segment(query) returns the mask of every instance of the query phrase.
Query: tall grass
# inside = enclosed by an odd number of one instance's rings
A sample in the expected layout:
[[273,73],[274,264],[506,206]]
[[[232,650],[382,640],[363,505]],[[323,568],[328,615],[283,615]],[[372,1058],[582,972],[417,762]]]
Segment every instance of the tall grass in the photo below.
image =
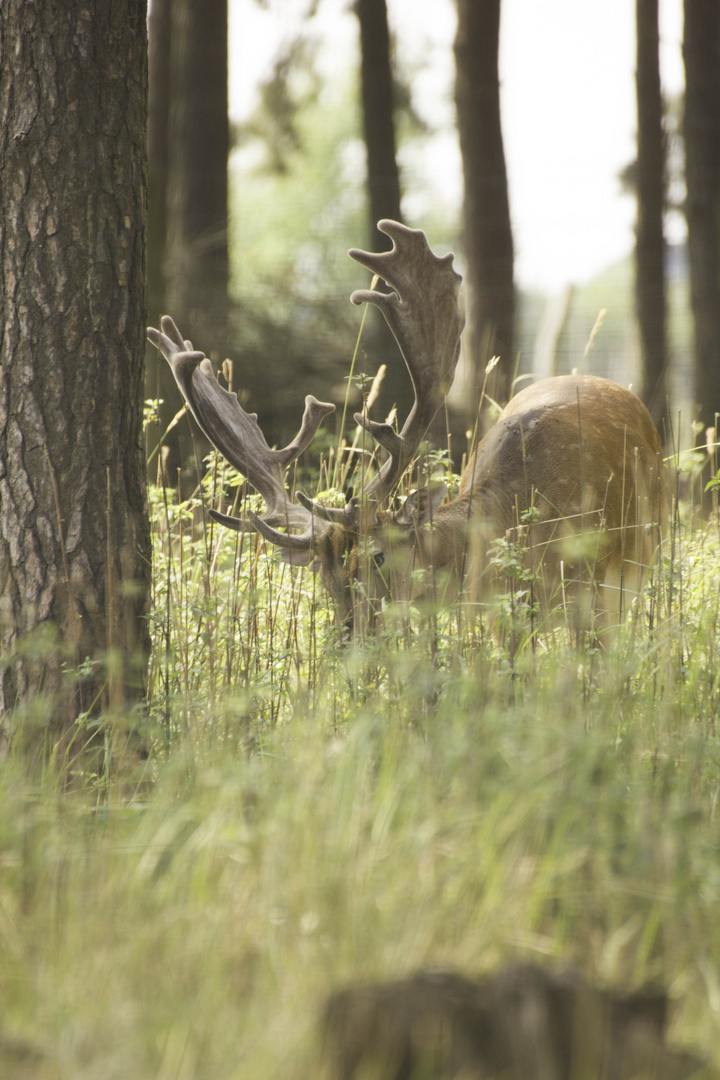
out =
[[131,800],[58,791],[51,779],[30,783],[12,758],[0,770],[0,1076],[45,1078],[321,1078],[328,1075],[316,1022],[326,992],[348,980],[395,975],[428,965],[476,973],[516,959],[576,965],[594,980],[630,987],[652,979],[668,986],[673,1002],[672,1037],[720,1062],[720,747],[715,726],[720,709],[720,548],[717,529],[676,513],[665,556],[623,629],[603,648],[566,626],[538,635],[507,556],[506,632],[492,632],[485,613],[457,608],[408,619],[388,610],[384,631],[360,648],[340,645],[330,605],[310,570],[290,571],[256,534],[234,534],[213,526],[206,509],[226,481],[217,462],[194,497],[181,503],[169,489],[152,492],[155,561],[149,706],[156,736],[153,786]]

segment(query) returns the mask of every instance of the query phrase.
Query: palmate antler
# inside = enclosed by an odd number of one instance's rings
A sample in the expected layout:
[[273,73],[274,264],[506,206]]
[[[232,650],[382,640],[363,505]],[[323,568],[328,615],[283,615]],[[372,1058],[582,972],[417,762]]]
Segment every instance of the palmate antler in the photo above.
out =
[[437,257],[431,250],[424,233],[393,221],[381,220],[377,227],[393,240],[393,248],[378,255],[351,248],[349,256],[383,279],[394,291],[388,294],[369,290],[357,290],[350,296],[353,304],[372,303],[380,309],[398,344],[409,372],[415,393],[415,402],[399,434],[388,424],[373,421],[360,412],[353,418],[390,454],[389,458],[365,491],[380,503],[390,494],[410,465],[433,419],[443,403],[452,383],[459,355],[464,316],[460,303],[461,276],[453,269],[453,254]]
[[[392,250],[377,254],[351,248],[348,255],[384,280],[394,290],[390,294],[361,289],[352,293],[351,300],[354,304],[371,303],[380,309],[398,344],[411,378],[415,394],[414,404],[399,434],[389,424],[373,421],[361,412],[353,417],[388,453],[388,459],[361,493],[378,507],[387,499],[409,467],[431,423],[445,399],[453,379],[459,355],[464,316],[460,297],[461,277],[453,268],[453,254],[437,257],[431,250],[423,232],[383,218],[377,227],[393,240]],[[324,507],[299,494],[300,501],[320,519],[338,523],[350,528],[357,528],[360,513],[358,501],[354,500],[342,509]],[[267,538],[282,545],[282,535],[263,530]]]
[[[394,241],[391,251],[376,254],[353,249],[348,254],[391,286],[391,294],[359,289],[350,296],[353,304],[372,303],[381,310],[401,350],[415,390],[415,402],[399,434],[389,424],[376,422],[359,412],[354,418],[390,456],[360,495],[341,509],[325,508],[299,493],[299,505],[289,499],[283,479],[287,466],[307,447],[324,416],[335,408],[308,395],[300,433],[284,450],[270,450],[258,426],[256,414],[245,413],[234,395],[220,387],[204,354],[194,351],[190,342],[183,340],[171,317],[162,317],[161,332],[149,328],[147,337],[167,358],[188,407],[211,442],[263,497],[268,509],[260,516],[249,514],[247,521],[212,512],[213,518],[235,529],[253,528],[285,550],[291,562],[308,562],[314,545],[333,522],[358,531],[363,497],[377,509],[390,495],[408,469],[452,382],[458,358],[464,318],[460,302],[461,277],[453,268],[453,254],[438,257],[430,250],[424,232],[384,219],[377,227]],[[279,528],[302,529],[302,535],[279,532]]]
[[257,423],[257,415],[243,410],[235,394],[227,391],[219,385],[209,361],[202,352],[193,350],[191,342],[183,338],[171,317],[165,315],[161,320],[161,331],[148,327],[147,338],[159,349],[170,365],[179,388],[193,416],[210,441],[232,466],[245,477],[264,499],[267,508],[261,518],[253,514],[247,521],[212,512],[217,520],[237,530],[255,529],[260,521],[269,526],[311,529],[313,517],[307,509],[292,502],[285,487],[284,478],[286,469],[310,443],[325,415],[335,410],[333,403],[322,403],[309,394],[305,400],[305,409],[300,430],[293,441],[280,451],[270,449]]

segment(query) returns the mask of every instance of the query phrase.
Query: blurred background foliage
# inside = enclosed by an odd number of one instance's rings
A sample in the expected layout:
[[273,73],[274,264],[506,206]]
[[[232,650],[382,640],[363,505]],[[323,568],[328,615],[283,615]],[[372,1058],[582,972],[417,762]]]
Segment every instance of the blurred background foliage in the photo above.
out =
[[[513,254],[510,220],[506,221],[502,252],[492,249],[498,238],[482,236],[482,220],[473,234],[469,189],[476,183],[486,204],[485,218],[503,217],[489,202],[503,146],[494,132],[473,153],[485,176],[465,172],[465,208],[421,165],[424,149],[439,130],[419,109],[412,89],[422,71],[394,35],[385,0],[365,0],[352,8],[359,21],[356,51],[332,76],[319,61],[324,4],[318,0],[292,8],[293,24],[256,90],[253,110],[229,130],[228,139],[197,160],[196,199],[215,172],[227,172],[226,214],[196,235],[186,229],[187,257],[177,257],[156,222],[169,216],[173,161],[170,153],[165,181],[150,189],[151,249],[149,292],[150,322],[169,309],[183,329],[219,366],[226,357],[234,358],[233,384],[245,406],[256,411],[271,444],[284,442],[293,436],[306,392],[337,403],[344,398],[344,380],[362,317],[348,302],[349,293],[367,283],[346,255],[348,247],[383,244],[372,223],[381,213],[372,194],[387,177],[372,178],[373,161],[393,162],[400,191],[400,212],[390,204],[384,216],[400,216],[406,206],[413,215],[407,224],[424,229],[438,253],[454,250],[465,280],[470,324],[449,413],[451,428],[460,435],[472,422],[481,375],[498,339],[493,305],[508,305],[508,288],[512,294],[514,331],[499,368],[505,372],[495,391],[502,403],[515,375],[548,375],[580,368],[632,385],[647,400],[661,392],[675,418],[682,413],[686,439],[691,440],[699,375],[686,244],[666,245],[661,271],[651,267],[662,295],[651,340],[668,342],[661,375],[648,368],[636,301],[642,273],[631,254],[587,283],[557,295],[523,292],[510,279],[478,306],[477,294],[492,292],[494,257],[502,267]],[[174,28],[199,0],[152,0],[150,11],[150,104],[163,99],[152,145],[177,136],[176,112],[204,99],[196,84],[203,77],[179,55]],[[388,374],[377,408],[378,417],[397,403],[401,420],[412,403],[410,383],[393,344],[374,310],[369,316],[360,350],[359,369],[374,374],[382,362],[388,363]],[[677,96],[663,105],[663,219],[683,214],[685,202],[684,98]],[[193,264],[195,280],[207,281],[216,271],[204,266],[212,234],[226,237],[227,270],[201,302],[178,307],[172,299],[188,292],[176,286],[184,264]],[[150,442],[160,441],[180,402],[172,382],[148,351],[147,397],[164,399]],[[178,467],[197,476],[196,458],[209,449],[197,432],[193,444],[180,425],[168,435],[170,477]],[[617,182],[641,207],[638,161],[632,161]],[[369,71],[371,81],[388,78],[384,100],[368,104],[366,85]],[[367,123],[367,112],[387,112],[385,134],[373,134]],[[152,60],[158,37],[167,38],[165,67]],[[459,80],[465,46],[458,36],[455,52]],[[646,4],[638,4],[638,19],[654,20]],[[212,32],[212,21],[196,25],[196,36]],[[212,0],[212,5],[227,18],[227,0]],[[493,0],[491,8],[499,31],[500,0]],[[389,52],[383,57],[380,39],[389,30]],[[227,110],[227,87],[224,101],[217,94],[214,107]],[[373,137],[389,144],[374,152]],[[703,406],[706,424],[712,422],[711,408]],[[289,10],[266,0],[265,9]],[[464,34],[477,32],[460,21]],[[480,262],[485,278],[473,267]]]

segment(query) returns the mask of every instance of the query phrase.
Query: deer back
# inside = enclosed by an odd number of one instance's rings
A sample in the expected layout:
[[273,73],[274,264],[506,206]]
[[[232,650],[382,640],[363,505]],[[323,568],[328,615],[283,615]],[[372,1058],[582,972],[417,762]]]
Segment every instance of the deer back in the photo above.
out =
[[209,512],[221,524],[240,531],[255,531],[281,550],[287,563],[316,568],[334,599],[339,622],[349,631],[373,619],[378,603],[387,597],[406,601],[426,589],[429,577],[432,597],[442,601],[459,595],[482,598],[493,586],[492,543],[500,537],[524,542],[526,564],[536,577],[539,598],[551,608],[568,577],[588,580],[605,592],[599,607],[617,621],[630,594],[640,588],[663,522],[661,443],[646,408],[631,392],[614,383],[591,376],[563,376],[531,385],[513,398],[478,447],[463,477],[459,497],[445,504],[443,484],[410,494],[399,509],[388,509],[453,381],[464,320],[459,278],[451,255],[435,256],[423,232],[385,220],[378,227],[392,239],[392,250],[374,254],[353,249],[350,256],[390,285],[390,292],[363,289],[352,294],[354,303],[371,303],[381,310],[397,342],[415,390],[415,401],[400,430],[355,413],[356,424],[386,453],[384,462],[344,507],[326,507],[299,492],[291,499],[284,473],[309,444],[324,416],[335,408],[308,395],[298,435],[283,450],[270,449],[253,414],[245,412],[235,395],[221,388],[204,353],[195,350],[167,315],[147,334],[169,362],[190,411],[215,446],[264,498],[266,510],[237,518],[214,509]]
[[459,497],[437,510],[433,528],[420,539],[424,562],[436,567],[451,565],[470,597],[481,598],[489,590],[494,575],[488,553],[494,540],[507,538],[525,545],[525,565],[538,575],[540,600],[549,605],[558,597],[562,579],[589,579],[600,591],[599,609],[616,622],[633,594],[639,590],[657,542],[664,515],[661,442],[646,408],[631,391],[606,379],[587,375],[554,377],[529,386],[512,399],[480,444],[463,474]]

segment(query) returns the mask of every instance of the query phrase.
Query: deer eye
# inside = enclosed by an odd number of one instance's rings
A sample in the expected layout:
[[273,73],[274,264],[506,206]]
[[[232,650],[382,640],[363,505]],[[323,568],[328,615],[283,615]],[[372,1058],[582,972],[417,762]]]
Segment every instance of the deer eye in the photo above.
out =
[[380,551],[373,554],[373,561],[376,568],[380,569],[384,565],[385,561],[385,556],[384,552]]

